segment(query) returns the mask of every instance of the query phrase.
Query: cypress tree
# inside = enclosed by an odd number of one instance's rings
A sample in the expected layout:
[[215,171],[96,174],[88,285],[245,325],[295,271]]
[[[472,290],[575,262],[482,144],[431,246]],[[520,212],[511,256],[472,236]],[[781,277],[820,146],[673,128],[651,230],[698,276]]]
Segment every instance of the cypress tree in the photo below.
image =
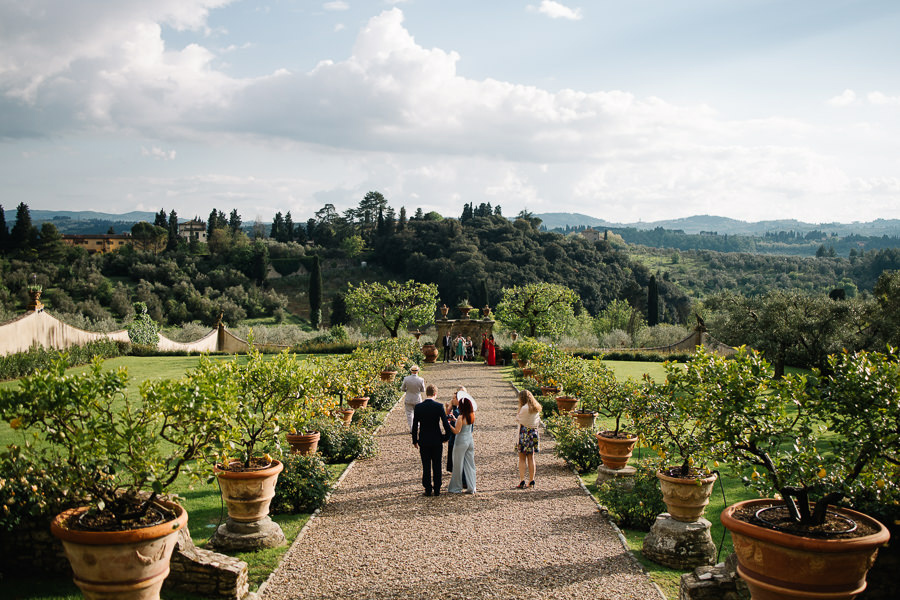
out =
[[7,224],[6,225],[5,214],[2,205],[0,205],[0,253],[4,253],[8,249],[9,245],[9,232]]
[[9,249],[27,254],[34,249],[37,238],[37,230],[32,224],[29,207],[23,201],[17,208],[16,221],[10,233],[9,242]]
[[314,255],[309,277],[309,290],[310,321],[313,328],[317,329],[321,326],[322,316],[322,280],[320,260],[319,255]]
[[657,282],[655,276],[656,275],[651,275],[648,285],[648,320],[648,325],[652,327],[659,323],[659,298]]
[[332,297],[330,320],[330,326],[345,325],[349,323],[349,318],[347,311],[345,299],[343,294],[337,293]]
[[178,219],[176,211],[174,209],[169,213],[167,225],[168,235],[167,250],[173,251],[178,248],[179,235],[178,228]]

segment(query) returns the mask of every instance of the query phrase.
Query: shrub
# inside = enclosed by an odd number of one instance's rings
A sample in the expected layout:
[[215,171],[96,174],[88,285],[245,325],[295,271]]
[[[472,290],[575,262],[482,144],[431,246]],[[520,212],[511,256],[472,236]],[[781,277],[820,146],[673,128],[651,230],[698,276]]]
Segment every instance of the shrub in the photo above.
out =
[[381,421],[380,415],[371,407],[365,407],[367,408],[355,410],[352,419],[351,425],[357,427],[364,429],[367,431],[372,432],[380,425]]
[[620,527],[648,531],[655,521],[658,515],[667,511],[659,486],[659,482],[654,470],[646,465],[640,465],[633,479],[634,485],[632,490],[627,490],[622,487],[621,482],[611,481],[598,485],[598,496],[601,503],[607,508],[610,518]]
[[555,454],[563,459],[570,465],[576,468],[581,474],[596,469],[601,461],[597,440],[592,430],[578,427],[573,418],[568,415],[558,415],[551,418],[548,422],[548,426],[556,440]]
[[367,458],[375,455],[378,449],[376,440],[372,434],[357,426],[346,427],[334,419],[320,418],[311,427],[320,432],[320,437],[318,449],[325,461],[329,463],[342,463],[349,462],[357,458]]
[[388,410],[394,406],[398,400],[399,396],[398,385],[393,382],[379,382],[370,390],[369,395],[370,400],[368,406],[377,411],[384,411]]
[[104,359],[127,354],[129,344],[105,339],[90,342],[82,346],[72,346],[64,351],[48,349],[35,345],[25,352],[16,353],[0,357],[0,379],[13,379],[29,375],[40,370],[47,370],[56,360],[65,360],[68,366],[75,366],[91,362],[95,356]]
[[288,514],[309,513],[324,505],[327,496],[331,488],[330,476],[321,456],[317,453],[312,455],[291,454],[283,457],[284,468],[279,477],[270,509],[273,514],[288,513]]
[[142,302],[134,302],[135,315],[134,320],[127,327],[129,337],[132,343],[138,345],[146,345],[155,347],[159,341],[159,326],[153,320],[148,313],[148,309],[146,304]]
[[37,524],[48,526],[51,519],[64,510],[84,504],[85,500],[77,495],[72,483],[75,479],[71,468],[63,461],[48,457],[44,459],[32,455],[34,448],[11,445],[0,452],[0,530],[11,531],[30,525]]

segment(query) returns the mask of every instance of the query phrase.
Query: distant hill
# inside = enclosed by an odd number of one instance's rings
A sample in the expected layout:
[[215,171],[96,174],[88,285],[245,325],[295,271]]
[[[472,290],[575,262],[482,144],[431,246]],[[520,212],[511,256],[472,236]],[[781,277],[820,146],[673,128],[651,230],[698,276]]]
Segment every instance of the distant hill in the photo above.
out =
[[879,219],[870,222],[836,223],[807,223],[791,219],[749,222],[729,218],[706,215],[659,221],[630,223],[615,223],[587,215],[576,213],[543,213],[533,215],[543,220],[543,225],[549,229],[585,226],[589,227],[632,228],[643,230],[652,230],[658,227],[670,230],[679,230],[689,234],[697,234],[703,232],[714,232],[720,235],[738,235],[761,236],[768,232],[792,231],[806,233],[813,231],[820,231],[841,236],[853,235],[878,236],[900,236],[900,219]]

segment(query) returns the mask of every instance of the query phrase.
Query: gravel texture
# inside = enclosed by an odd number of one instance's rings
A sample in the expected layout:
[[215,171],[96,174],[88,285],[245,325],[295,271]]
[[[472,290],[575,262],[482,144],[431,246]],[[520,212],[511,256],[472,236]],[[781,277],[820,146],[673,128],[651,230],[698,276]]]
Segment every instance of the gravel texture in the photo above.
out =
[[607,522],[571,470],[552,454],[553,440],[542,434],[534,490],[515,489],[519,480],[514,446],[517,437],[515,389],[501,378],[498,370],[477,364],[437,363],[422,370],[427,383],[437,384],[439,401],[447,401],[458,385],[465,385],[479,405],[474,435],[477,476],[477,495],[446,493],[449,477],[445,472],[442,495],[425,498],[421,484],[421,465],[417,450],[412,447],[402,405],[396,405],[378,434],[380,449],[378,457],[355,462],[320,513],[310,522],[260,591],[264,600],[301,599],[351,599],[431,598],[450,599],[516,598],[620,599],[627,598],[660,600],[660,593],[621,544],[615,528]]

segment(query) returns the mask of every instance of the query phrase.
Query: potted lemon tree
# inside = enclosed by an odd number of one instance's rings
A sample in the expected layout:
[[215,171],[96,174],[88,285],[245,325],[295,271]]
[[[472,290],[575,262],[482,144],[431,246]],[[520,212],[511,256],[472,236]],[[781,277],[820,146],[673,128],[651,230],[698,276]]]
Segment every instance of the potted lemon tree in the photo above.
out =
[[268,515],[278,475],[283,469],[279,436],[282,420],[299,401],[307,381],[307,372],[294,355],[284,352],[268,359],[254,349],[244,364],[234,360],[217,364],[227,382],[223,392],[227,399],[227,407],[218,418],[224,425],[227,445],[213,468],[228,512],[226,523],[220,526],[209,542],[213,547],[226,551],[247,551],[278,546],[286,541],[280,528]]
[[85,373],[66,374],[67,361],[60,359],[49,368],[22,379],[18,388],[0,390],[0,413],[11,425],[39,443],[26,444],[19,458],[38,464],[65,466],[65,483],[84,504],[59,513],[51,524],[52,533],[61,540],[74,574],[74,581],[88,598],[101,597],[156,599],[168,570],[178,531],[187,523],[187,512],[166,494],[181,472],[197,475],[193,459],[220,439],[217,420],[222,410],[222,396],[217,393],[222,383],[215,373],[199,371],[177,381],[167,380],[144,384],[139,399],[126,394],[128,378],[125,368],[104,372],[98,359]]
[[840,505],[864,490],[886,499],[900,492],[898,478],[900,455],[900,358],[892,348],[886,354],[866,353],[836,355],[828,358],[831,372],[773,380],[774,370],[758,353],[743,350],[730,362],[710,355],[704,356],[701,384],[709,401],[709,429],[730,465],[766,499],[746,501],[727,507],[720,516],[723,525],[731,531],[740,574],[747,582],[753,598],[807,598],[811,596],[850,599],[865,588],[865,577],[878,549],[891,537],[883,524],[868,516]]

